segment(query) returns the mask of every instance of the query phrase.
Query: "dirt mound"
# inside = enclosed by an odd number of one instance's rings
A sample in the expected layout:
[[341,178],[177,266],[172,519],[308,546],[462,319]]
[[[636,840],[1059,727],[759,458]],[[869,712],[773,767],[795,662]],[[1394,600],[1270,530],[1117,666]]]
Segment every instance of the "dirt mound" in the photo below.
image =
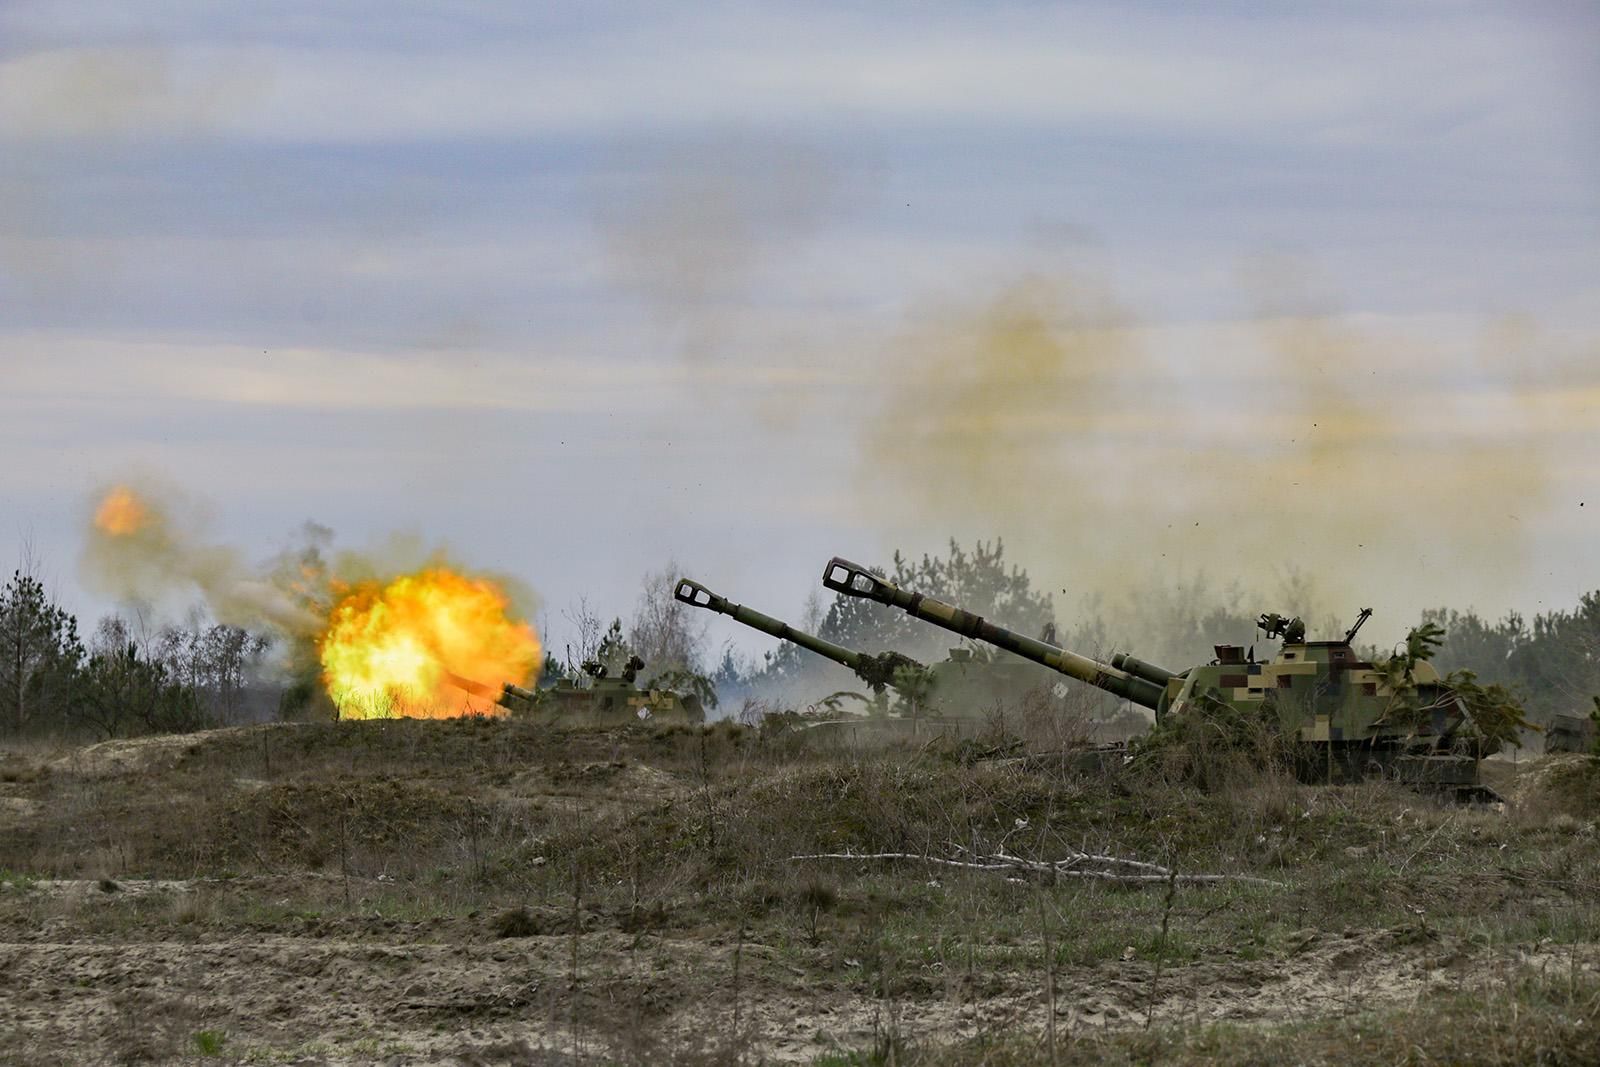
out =
[[1560,753],[1543,756],[1520,763],[1514,776],[1500,789],[1508,801],[1522,807],[1554,812],[1563,811],[1579,817],[1600,815],[1600,765],[1593,757],[1574,753]]
[[52,770],[88,779],[111,777],[173,768],[186,756],[200,752],[204,747],[219,740],[277,727],[271,726],[241,726],[184,734],[110,740],[83,747],[51,762]]

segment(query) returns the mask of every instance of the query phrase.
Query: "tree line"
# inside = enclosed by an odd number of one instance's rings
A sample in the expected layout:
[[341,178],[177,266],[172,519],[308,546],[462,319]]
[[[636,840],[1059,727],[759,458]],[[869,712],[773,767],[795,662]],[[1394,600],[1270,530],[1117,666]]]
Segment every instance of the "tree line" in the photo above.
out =
[[265,637],[234,626],[206,623],[197,617],[187,626],[168,625],[148,632],[139,620],[113,615],[101,618],[86,641],[80,634],[77,619],[53,600],[37,577],[18,568],[0,591],[0,737],[65,736],[111,738],[153,733],[183,732],[239,722],[258,715],[265,696],[255,677],[270,643]]
[[[196,729],[295,713],[317,686],[316,678],[269,682],[262,677],[270,640],[257,633],[192,617],[188,624],[154,629],[117,615],[101,619],[86,641],[79,635],[77,619],[53,601],[37,578],[20,568],[0,592],[0,738],[45,734],[112,737]],[[1237,586],[1214,588],[1201,578],[1133,589],[1116,608],[1088,598],[1063,623],[1050,592],[1039,588],[1024,568],[1008,561],[1000,539],[965,547],[952,540],[942,555],[896,553],[880,572],[903,586],[950,602],[1022,632],[1104,660],[1120,649],[1178,670],[1211,660],[1214,643],[1250,644],[1257,639],[1258,597]],[[742,654],[734,644],[711,648],[707,613],[674,601],[671,590],[683,571],[673,562],[645,576],[633,613],[607,620],[583,600],[563,613],[573,640],[547,653],[539,682],[584,684],[597,669],[616,676],[628,671],[638,684],[699,692],[708,703],[736,710],[747,700],[789,708],[859,685],[849,671],[784,642],[759,657]],[[1432,662],[1443,672],[1470,670],[1481,684],[1503,684],[1522,701],[1534,722],[1548,722],[1553,714],[1586,715],[1600,691],[1600,590],[1582,595],[1573,609],[1487,619],[1474,611],[1439,608],[1424,611],[1418,623],[1444,629]],[[941,660],[960,639],[894,609],[860,599],[817,595],[792,622],[834,643],[867,652],[897,651],[929,664]],[[1313,607],[1310,584],[1291,574],[1269,606],[1310,617]],[[1343,632],[1340,619],[1314,620],[1311,634]],[[1366,657],[1379,662],[1385,652],[1366,647]]]

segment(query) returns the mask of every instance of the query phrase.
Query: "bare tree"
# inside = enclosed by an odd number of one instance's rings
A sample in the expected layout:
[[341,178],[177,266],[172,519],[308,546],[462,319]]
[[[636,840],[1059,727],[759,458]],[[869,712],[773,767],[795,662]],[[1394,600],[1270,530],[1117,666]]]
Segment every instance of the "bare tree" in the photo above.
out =
[[576,634],[576,645],[568,643],[565,650],[565,667],[569,674],[576,676],[580,674],[584,663],[594,660],[598,655],[607,630],[605,624],[585,597],[580,597],[577,603],[563,611],[563,616],[573,628]]
[[631,646],[644,660],[650,673],[654,675],[675,671],[703,673],[707,656],[708,627],[701,613],[674,599],[673,590],[681,569],[675,561],[669,561],[663,570],[646,573],[629,636]]
[[153,651],[155,647],[140,618],[133,625],[119,616],[102,618],[92,639],[73,713],[80,725],[89,727],[107,738],[136,733],[183,732],[213,724],[201,708],[194,689],[177,678]]
[[224,724],[234,724],[241,720],[247,687],[256,674],[269,643],[265,637],[235,626],[220,624],[205,625],[203,615],[191,614],[189,625],[182,627],[166,627],[158,633],[152,647],[152,656],[164,664],[173,678],[193,691],[205,706],[211,717]]

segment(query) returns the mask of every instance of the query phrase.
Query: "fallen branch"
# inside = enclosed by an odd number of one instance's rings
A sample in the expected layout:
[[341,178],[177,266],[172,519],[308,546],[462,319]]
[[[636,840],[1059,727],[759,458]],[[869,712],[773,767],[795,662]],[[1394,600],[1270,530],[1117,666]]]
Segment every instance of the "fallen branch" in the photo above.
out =
[[[962,869],[985,871],[1018,871],[1055,877],[1105,881],[1127,884],[1177,883],[1182,884],[1209,884],[1232,882],[1287,888],[1285,883],[1252,876],[1221,874],[1178,874],[1157,864],[1117,857],[1092,855],[1074,850],[1074,854],[1065,859],[1053,861],[1029,860],[1002,852],[984,856],[972,855],[971,859],[959,859],[904,852],[807,854],[789,856],[790,861],[813,861],[826,860],[861,861],[901,860]],[[1125,870],[1085,869],[1091,863]],[[959,852],[968,851],[956,845]]]

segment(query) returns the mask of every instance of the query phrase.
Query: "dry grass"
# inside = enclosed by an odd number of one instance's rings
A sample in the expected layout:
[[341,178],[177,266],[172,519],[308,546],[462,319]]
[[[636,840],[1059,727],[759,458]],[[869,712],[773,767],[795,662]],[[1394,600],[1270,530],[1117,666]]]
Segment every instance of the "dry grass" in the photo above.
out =
[[[142,1035],[152,1057],[194,1055],[194,1033],[226,1033],[226,1055],[360,1061],[407,1048],[473,1062],[546,1062],[553,1049],[636,1063],[844,1057],[833,1062],[1045,1062],[1045,973],[1061,991],[1059,1060],[1227,1062],[1584,1061],[1593,1036],[1570,1020],[1593,1002],[1600,929],[1600,798],[1587,762],[1552,774],[1509,814],[1446,808],[1383,784],[1318,789],[1236,763],[1207,783],[1188,772],[1078,775],[1048,761],[1013,757],[1062,745],[1073,725],[1029,721],[1025,711],[959,741],[907,737],[863,751],[735,727],[579,730],[497,721],[341,723],[219,732],[173,748],[145,769],[75,771],[55,753],[8,757],[0,795],[29,805],[0,835],[0,923],[11,968],[57,967],[56,983],[87,972],[73,952],[99,959],[77,1026],[85,1048],[121,1043],[142,987],[119,960],[138,960],[188,997]],[[996,849],[1047,859],[1077,848],[1134,856],[1193,872],[1248,873],[1287,883],[1150,891],[888,864],[791,862],[793,854],[890,851],[943,856]],[[0,1047],[27,1062],[67,1062],[36,1023],[13,1021]],[[235,972],[206,954],[237,943],[261,958]],[[38,1004],[22,985],[0,993],[15,1021]],[[281,1001],[290,1016],[317,1019],[315,1041],[271,1013]],[[1477,990],[1457,998],[1434,992],[1452,980]],[[67,945],[42,957],[26,945]]]

